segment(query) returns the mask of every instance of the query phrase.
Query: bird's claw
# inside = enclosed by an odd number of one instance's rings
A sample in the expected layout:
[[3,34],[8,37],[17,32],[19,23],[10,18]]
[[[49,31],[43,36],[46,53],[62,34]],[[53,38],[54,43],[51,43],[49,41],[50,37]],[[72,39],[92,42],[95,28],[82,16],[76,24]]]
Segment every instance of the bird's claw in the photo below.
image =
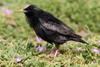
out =
[[48,57],[55,57],[59,54],[60,54],[57,49],[55,52],[51,52],[51,53],[46,56]]

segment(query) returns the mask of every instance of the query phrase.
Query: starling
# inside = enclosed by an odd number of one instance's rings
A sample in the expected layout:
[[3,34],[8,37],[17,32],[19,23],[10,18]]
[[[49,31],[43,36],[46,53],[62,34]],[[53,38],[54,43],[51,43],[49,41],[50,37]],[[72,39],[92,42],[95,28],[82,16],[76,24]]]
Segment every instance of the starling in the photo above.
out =
[[50,53],[50,55],[53,53],[55,53],[55,57],[57,55],[59,48],[60,45],[68,41],[74,41],[83,43],[88,44],[88,43],[83,40],[82,41],[82,37],[74,32],[73,30],[61,21],[55,17],[51,14],[41,9],[40,9],[34,5],[29,5],[29,6],[23,9],[23,13],[26,15],[26,19],[31,28],[33,28],[35,32],[37,35],[38,36],[49,43],[54,44],[55,44],[55,48],[56,47],[53,52]]

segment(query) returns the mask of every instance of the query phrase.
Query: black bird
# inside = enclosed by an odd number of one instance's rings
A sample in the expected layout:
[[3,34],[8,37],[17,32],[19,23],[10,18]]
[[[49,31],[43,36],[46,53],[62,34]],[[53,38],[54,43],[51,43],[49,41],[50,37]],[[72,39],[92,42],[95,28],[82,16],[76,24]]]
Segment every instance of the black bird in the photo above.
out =
[[51,14],[45,11],[40,9],[34,5],[29,5],[29,6],[23,9],[23,11],[26,16],[26,18],[29,24],[35,31],[37,35],[38,36],[44,40],[52,44],[54,43],[56,47],[54,51],[52,53],[58,54],[57,53],[59,49],[59,46],[64,43],[68,41],[74,41],[83,43],[88,44],[88,43],[83,40],[82,41],[82,37],[74,32],[73,30],[61,21],[55,17]]

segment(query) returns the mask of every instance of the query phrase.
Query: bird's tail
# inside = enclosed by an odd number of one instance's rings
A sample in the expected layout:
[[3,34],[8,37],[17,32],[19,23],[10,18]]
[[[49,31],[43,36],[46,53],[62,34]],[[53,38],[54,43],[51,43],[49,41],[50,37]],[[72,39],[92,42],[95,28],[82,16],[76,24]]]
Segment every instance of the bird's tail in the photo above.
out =
[[88,44],[90,43],[88,43],[82,39],[80,38],[75,38],[71,39],[71,40],[83,43]]
[[90,44],[85,41],[81,39],[80,40],[79,42],[87,44]]

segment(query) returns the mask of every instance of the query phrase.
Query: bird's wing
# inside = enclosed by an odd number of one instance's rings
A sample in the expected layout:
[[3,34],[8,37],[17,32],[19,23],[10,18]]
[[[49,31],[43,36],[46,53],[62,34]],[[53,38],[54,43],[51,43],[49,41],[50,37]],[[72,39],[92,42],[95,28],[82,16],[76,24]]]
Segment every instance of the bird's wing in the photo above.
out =
[[65,36],[70,36],[68,37],[72,36],[70,37],[76,37],[80,38],[82,37],[76,34],[75,33],[74,31],[65,24],[63,23],[59,20],[52,16],[48,16],[47,18],[39,18],[39,20],[42,26],[47,29],[52,31],[56,32]]

